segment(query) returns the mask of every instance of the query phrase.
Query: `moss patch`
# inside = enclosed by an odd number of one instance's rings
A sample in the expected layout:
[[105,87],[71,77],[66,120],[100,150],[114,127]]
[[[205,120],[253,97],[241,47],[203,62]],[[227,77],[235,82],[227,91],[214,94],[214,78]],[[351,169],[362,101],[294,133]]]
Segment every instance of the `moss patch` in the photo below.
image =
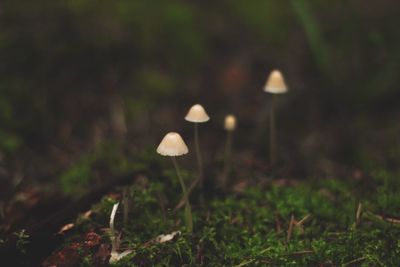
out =
[[[195,200],[199,197],[195,191],[191,197],[193,201],[194,234],[190,235],[185,233],[183,221],[183,209],[173,214],[172,209],[180,198],[178,185],[172,182],[167,189],[161,182],[152,182],[148,179],[129,187],[130,205],[129,225],[122,227],[122,207],[118,212],[116,220],[116,228],[122,232],[121,249],[131,249],[133,252],[118,262],[116,266],[194,266],[340,266],[400,266],[400,222],[396,218],[400,213],[398,206],[400,197],[395,194],[398,175],[388,173],[376,172],[368,181],[330,179],[303,181],[290,186],[277,185],[273,180],[264,188],[249,186],[241,192],[224,193],[216,191],[209,193],[204,208]],[[78,220],[72,237],[67,240],[65,247],[83,233],[108,227],[109,215],[113,204],[116,200],[108,196],[93,207],[91,219]],[[174,231],[182,231],[172,240],[165,243],[155,243],[156,236]],[[96,250],[81,256],[81,262],[84,266],[91,258],[95,263]],[[103,231],[103,244],[110,244],[108,235]],[[362,203],[361,212],[357,220],[357,211],[358,203]]]

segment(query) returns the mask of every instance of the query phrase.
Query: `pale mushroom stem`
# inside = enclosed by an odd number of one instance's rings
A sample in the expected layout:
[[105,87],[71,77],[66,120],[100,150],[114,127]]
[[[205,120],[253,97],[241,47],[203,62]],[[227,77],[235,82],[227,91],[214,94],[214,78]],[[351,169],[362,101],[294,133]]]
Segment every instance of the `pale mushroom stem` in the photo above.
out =
[[227,180],[231,170],[232,149],[233,135],[233,131],[228,131],[227,133],[227,137],[225,149],[225,165],[222,183],[222,188],[224,189],[226,188]]
[[129,214],[129,191],[128,187],[124,187],[123,192],[123,224],[125,228],[127,227]]
[[232,145],[233,135],[233,131],[228,131],[227,134],[226,148],[225,153],[225,163],[227,167],[230,167],[232,155]]
[[192,215],[190,206],[188,193],[182,177],[181,175],[179,166],[177,162],[176,157],[172,156],[172,161],[176,171],[178,178],[179,181],[183,191],[185,199],[185,222],[187,229],[189,233],[192,233],[193,229]]
[[199,185],[202,190],[203,184],[203,163],[201,154],[200,149],[199,140],[199,136],[198,123],[194,123],[194,128],[195,146],[196,154],[198,166],[199,184]]
[[110,229],[110,237],[112,246],[112,250],[110,251],[115,254],[118,248],[118,242],[117,237],[115,232],[114,223],[115,217],[119,204],[119,202],[115,204],[114,203],[113,208],[110,217],[110,223],[109,221]]
[[275,165],[276,161],[276,125],[275,116],[276,96],[274,95],[272,95],[271,107],[270,114],[270,162],[272,166]]

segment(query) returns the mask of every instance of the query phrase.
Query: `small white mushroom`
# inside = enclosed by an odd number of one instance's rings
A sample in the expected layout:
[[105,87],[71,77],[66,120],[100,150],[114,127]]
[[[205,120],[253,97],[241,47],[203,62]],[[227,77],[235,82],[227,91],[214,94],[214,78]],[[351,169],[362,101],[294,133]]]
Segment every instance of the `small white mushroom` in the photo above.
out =
[[227,132],[224,160],[225,165],[223,174],[221,178],[221,185],[223,189],[226,189],[227,184],[229,176],[231,172],[232,167],[231,165],[232,157],[232,153],[233,133],[236,128],[236,118],[234,115],[230,114],[225,117],[224,123],[224,127]]
[[163,138],[157,149],[157,153],[164,156],[180,156],[188,153],[188,148],[182,138],[179,134],[174,132],[170,132]]
[[288,89],[282,74],[279,70],[273,70],[270,74],[268,78],[264,87],[264,91],[269,93],[276,94],[280,94],[285,93],[289,90]]
[[203,123],[209,121],[210,119],[208,115],[202,105],[198,104],[196,104],[192,106],[185,117],[185,120],[190,122],[197,123]]
[[185,120],[194,123],[194,129],[195,149],[198,167],[198,174],[199,186],[202,191],[203,183],[203,162],[201,153],[200,148],[199,135],[198,124],[200,123],[204,123],[210,120],[210,118],[201,104],[194,104],[190,109],[185,117]]
[[277,102],[276,95],[281,94],[288,92],[288,88],[282,74],[279,70],[273,70],[270,74],[268,78],[264,87],[264,91],[272,94],[270,113],[270,162],[272,166],[275,165],[276,157],[276,148],[277,144],[276,137],[276,123],[275,118],[276,100]]
[[167,156],[171,157],[174,166],[184,195],[185,203],[185,222],[188,232],[191,233],[193,229],[192,215],[189,200],[188,192],[183,179],[181,175],[178,163],[175,156],[180,156],[188,153],[189,152],[188,148],[182,138],[178,133],[174,132],[170,132],[163,138],[157,149],[157,153],[163,156]]

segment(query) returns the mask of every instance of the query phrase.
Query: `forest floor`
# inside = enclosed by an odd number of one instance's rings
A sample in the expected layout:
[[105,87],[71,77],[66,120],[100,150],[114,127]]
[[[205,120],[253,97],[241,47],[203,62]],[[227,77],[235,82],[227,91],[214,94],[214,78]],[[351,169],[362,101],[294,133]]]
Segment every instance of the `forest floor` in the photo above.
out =
[[[89,153],[84,153],[48,185],[35,183],[31,187],[19,188],[9,201],[0,206],[2,221],[0,243],[0,256],[11,266],[109,266],[113,240],[118,240],[115,252],[124,255],[114,266],[400,266],[400,174],[398,170],[399,149],[397,124],[389,122],[390,127],[382,127],[367,136],[344,130],[339,134],[330,128],[320,134],[321,147],[326,148],[327,132],[333,137],[346,136],[352,140],[344,143],[345,150],[338,150],[337,156],[352,155],[348,161],[356,163],[346,165],[309,151],[301,162],[301,155],[294,158],[288,149],[282,146],[283,158],[274,169],[270,167],[265,155],[252,153],[239,147],[232,160],[233,164],[226,189],[221,188],[220,183],[223,171],[223,160],[213,142],[207,142],[211,148],[203,153],[212,156],[206,159],[204,193],[196,186],[189,196],[193,214],[193,233],[188,233],[184,221],[184,208],[176,208],[182,197],[181,188],[170,160],[156,154],[153,145],[139,153],[135,150],[130,151],[127,144],[105,143]],[[190,155],[179,159],[186,185],[192,184],[196,177],[196,166]],[[115,218],[115,233],[110,232],[110,216],[115,203],[120,203]],[[319,170],[314,173],[307,170]]]
[[[162,164],[165,170],[131,178],[134,183],[113,189],[97,203],[61,229],[58,234],[63,238],[61,244],[42,262],[42,266],[108,266],[111,251],[110,216],[114,203],[120,203],[115,220],[118,253],[128,252],[113,266],[400,266],[400,197],[397,191],[400,181],[398,174],[382,170],[376,170],[369,173],[355,172],[345,177],[296,179],[272,177],[264,174],[267,170],[255,164],[246,163],[232,173],[232,182],[227,190],[222,190],[212,178],[207,179],[205,188],[209,188],[202,197],[199,190],[195,189],[190,196],[193,212],[194,231],[190,235],[185,227],[183,209],[174,209],[182,197],[179,184],[171,167],[167,163]],[[185,169],[184,174],[187,185],[192,181],[192,175]],[[129,215],[124,223],[125,207]]]

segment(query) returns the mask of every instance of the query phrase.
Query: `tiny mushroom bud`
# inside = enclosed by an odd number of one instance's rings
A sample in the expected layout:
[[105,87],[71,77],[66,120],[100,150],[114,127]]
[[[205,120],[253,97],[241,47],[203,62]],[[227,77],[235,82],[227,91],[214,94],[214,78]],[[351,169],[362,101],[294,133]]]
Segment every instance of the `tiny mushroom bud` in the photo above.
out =
[[162,140],[157,149],[157,153],[164,156],[180,156],[188,153],[188,148],[182,138],[178,133],[172,132],[166,135]]
[[287,86],[283,77],[282,73],[278,70],[273,70],[270,74],[268,78],[264,87],[264,91],[269,93],[276,94],[286,93],[288,91]]
[[268,78],[264,87],[264,91],[273,94],[271,101],[270,110],[270,159],[271,165],[275,165],[276,157],[276,136],[275,113],[275,108],[277,99],[276,98],[276,94],[280,94],[287,93],[288,89],[282,74],[279,70],[273,70],[270,74]]
[[229,174],[230,176],[231,170],[232,147],[233,137],[233,133],[236,128],[236,118],[234,115],[230,114],[225,117],[224,126],[224,127],[227,132],[226,142],[225,149],[225,158],[224,156],[225,165],[223,174],[221,177],[221,186],[225,191],[226,187]]
[[228,115],[225,117],[224,126],[225,130],[228,131],[234,131],[236,128],[236,117],[233,115]]
[[210,118],[209,117],[204,108],[200,104],[196,104],[191,107],[185,118],[185,120],[190,122],[197,123],[203,123],[209,121]]

